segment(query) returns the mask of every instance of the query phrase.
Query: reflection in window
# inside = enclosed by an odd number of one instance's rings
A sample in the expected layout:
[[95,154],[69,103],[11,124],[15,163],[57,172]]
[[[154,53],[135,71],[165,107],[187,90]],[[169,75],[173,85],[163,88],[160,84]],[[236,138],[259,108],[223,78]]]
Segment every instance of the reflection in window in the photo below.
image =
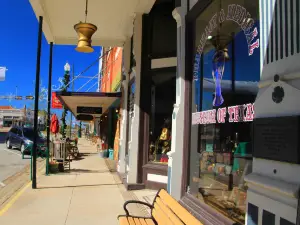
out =
[[[191,142],[190,159],[190,180],[189,185],[191,194],[235,221],[243,224],[245,221],[246,199],[247,188],[244,182],[244,177],[252,171],[251,127],[254,114],[254,103],[258,89],[257,85],[260,78],[260,54],[258,49],[251,51],[251,43],[259,39],[259,34],[254,34],[252,41],[246,34],[253,31],[259,30],[258,15],[258,1],[243,1],[242,5],[235,4],[236,8],[232,8],[234,1],[230,0],[214,0],[212,4],[199,16],[196,22],[196,43],[204,43],[202,38],[212,17],[217,14],[216,21],[216,26],[207,38],[206,42],[201,47],[201,57],[197,71],[197,75],[192,84],[192,114]],[[247,30],[243,24],[242,18],[238,18],[236,13],[242,7],[249,12],[254,22]]]

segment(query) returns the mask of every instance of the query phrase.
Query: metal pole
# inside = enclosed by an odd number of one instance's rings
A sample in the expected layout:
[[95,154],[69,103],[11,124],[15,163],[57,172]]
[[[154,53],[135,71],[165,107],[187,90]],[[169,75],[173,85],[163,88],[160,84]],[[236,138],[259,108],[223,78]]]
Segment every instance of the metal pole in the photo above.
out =
[[47,117],[47,148],[46,165],[46,175],[49,175],[49,160],[50,142],[50,118],[51,102],[52,84],[52,67],[53,49],[53,42],[51,42],[50,45],[50,50],[49,63],[49,67],[48,84],[48,100]]
[[37,53],[36,72],[35,91],[35,96],[34,115],[34,133],[32,154],[32,188],[35,189],[37,188],[36,175],[36,169],[37,149],[37,143],[38,119],[38,112],[39,94],[40,74],[40,68],[42,40],[42,31],[43,17],[39,15],[39,22],[38,41]]
[[[74,63],[72,66],[72,90],[74,93]],[[70,138],[71,140],[72,130],[72,116],[73,116],[71,112],[70,126]]]

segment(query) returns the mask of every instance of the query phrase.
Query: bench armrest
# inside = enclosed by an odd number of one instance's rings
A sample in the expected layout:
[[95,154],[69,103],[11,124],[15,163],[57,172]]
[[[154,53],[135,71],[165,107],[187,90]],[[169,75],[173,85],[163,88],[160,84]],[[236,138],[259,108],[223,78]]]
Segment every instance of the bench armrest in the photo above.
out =
[[154,207],[150,204],[145,202],[133,200],[128,200],[130,201],[126,201],[123,206],[125,213],[126,211],[126,216],[129,216],[130,215],[128,210],[127,209],[127,205],[130,204],[141,204],[147,206],[151,209]]

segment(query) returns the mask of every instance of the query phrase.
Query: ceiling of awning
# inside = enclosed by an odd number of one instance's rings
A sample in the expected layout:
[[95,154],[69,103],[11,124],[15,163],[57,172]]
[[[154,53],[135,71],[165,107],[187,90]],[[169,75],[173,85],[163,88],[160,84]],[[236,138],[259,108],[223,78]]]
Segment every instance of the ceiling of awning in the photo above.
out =
[[[63,105],[67,107],[72,113],[75,117],[80,114],[78,113],[77,112],[77,107],[102,107],[102,114],[110,107],[112,106],[114,102],[118,100],[121,96],[120,92],[111,93],[93,92],[56,92],[57,96]],[[102,115],[100,114],[91,114],[95,117],[99,117]]]
[[[87,22],[95,24],[98,28],[97,32],[92,36],[92,45],[97,46],[105,46],[109,47],[118,46],[122,46],[126,39],[132,35],[134,17],[136,13],[148,13],[151,9],[155,2],[155,0],[88,0],[88,11]],[[85,16],[85,5],[86,0],[29,0],[37,17],[43,16],[43,31],[48,42],[54,42],[54,44],[67,45],[76,45],[78,40],[77,35],[74,29],[74,25],[81,21],[84,22]]]

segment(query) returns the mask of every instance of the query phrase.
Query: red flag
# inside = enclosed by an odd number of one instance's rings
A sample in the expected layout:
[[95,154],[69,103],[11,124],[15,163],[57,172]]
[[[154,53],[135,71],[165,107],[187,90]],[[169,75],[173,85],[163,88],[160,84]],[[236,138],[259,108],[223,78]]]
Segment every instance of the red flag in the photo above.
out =
[[55,134],[59,132],[59,122],[57,117],[56,114],[53,114],[51,118],[51,122],[50,129],[51,133],[54,133]]
[[52,92],[52,108],[57,109],[62,109],[63,108],[62,104],[59,100],[58,97],[57,97],[55,92]]

